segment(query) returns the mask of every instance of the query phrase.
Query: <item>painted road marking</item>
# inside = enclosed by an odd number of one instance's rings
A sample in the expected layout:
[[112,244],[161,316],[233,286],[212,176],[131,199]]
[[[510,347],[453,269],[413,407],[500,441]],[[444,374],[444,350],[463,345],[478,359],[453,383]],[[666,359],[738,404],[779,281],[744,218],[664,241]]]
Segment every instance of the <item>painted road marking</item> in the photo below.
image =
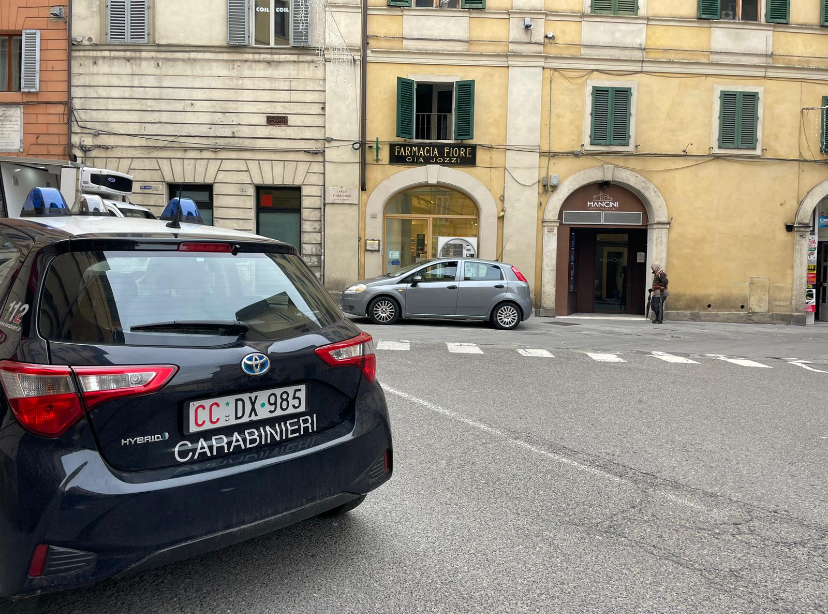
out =
[[680,364],[699,364],[698,362],[691,359],[673,355],[669,354],[665,352],[654,351],[651,353],[651,357],[659,359],[666,362]]
[[708,357],[718,360],[721,360],[733,364],[745,367],[758,368],[766,368],[771,369],[772,367],[751,360],[740,358],[731,358],[721,355],[707,354]]
[[523,356],[530,357],[550,358],[554,358],[554,355],[550,352],[544,349],[533,349],[521,348],[516,351]]
[[808,365],[814,364],[810,361],[797,359],[784,359],[790,364],[798,366],[802,368],[813,372],[822,373],[828,373],[828,371],[824,371]]
[[472,343],[446,343],[449,352],[453,353],[464,354],[483,354],[483,352],[476,344]]
[[394,342],[396,341],[379,341],[377,344],[377,350],[410,351],[410,342],[406,341]]
[[628,362],[613,353],[593,353],[587,352],[586,354],[595,361],[599,362],[622,363]]

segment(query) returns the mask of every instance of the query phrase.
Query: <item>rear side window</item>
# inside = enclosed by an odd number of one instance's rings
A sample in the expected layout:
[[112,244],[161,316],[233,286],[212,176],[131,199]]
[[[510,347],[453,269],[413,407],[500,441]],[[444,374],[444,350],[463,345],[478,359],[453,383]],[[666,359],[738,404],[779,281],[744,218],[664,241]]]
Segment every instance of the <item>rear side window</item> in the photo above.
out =
[[[64,253],[54,258],[46,275],[40,304],[39,323],[41,335],[48,340],[87,344],[146,345],[213,345],[231,343],[239,337],[249,340],[278,340],[313,332],[339,321],[342,317],[334,303],[298,256],[287,254],[255,254],[103,251]],[[224,330],[215,323],[240,323],[244,326]]]
[[500,268],[496,265],[477,262],[464,262],[464,281],[494,281],[503,279],[503,275]]
[[0,233],[0,288],[5,288],[7,283],[13,275],[15,268],[23,254],[18,247],[4,236]]

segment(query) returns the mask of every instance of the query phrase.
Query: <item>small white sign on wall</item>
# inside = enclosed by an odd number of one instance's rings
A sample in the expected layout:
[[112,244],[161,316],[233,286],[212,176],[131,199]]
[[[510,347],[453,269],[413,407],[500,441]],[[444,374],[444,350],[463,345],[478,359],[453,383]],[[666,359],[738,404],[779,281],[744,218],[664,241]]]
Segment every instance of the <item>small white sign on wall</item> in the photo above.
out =
[[336,204],[358,204],[357,192],[357,188],[349,187],[327,187],[327,203]]
[[23,105],[0,105],[0,152],[23,152]]
[[645,263],[646,261],[646,252],[637,252],[637,263]]

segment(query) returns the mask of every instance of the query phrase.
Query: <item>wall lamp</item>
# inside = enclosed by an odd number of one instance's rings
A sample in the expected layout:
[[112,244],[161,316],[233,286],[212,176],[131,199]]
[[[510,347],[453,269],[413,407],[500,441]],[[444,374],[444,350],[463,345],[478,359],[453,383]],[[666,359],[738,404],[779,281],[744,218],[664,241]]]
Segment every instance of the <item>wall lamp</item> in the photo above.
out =
[[790,223],[786,223],[785,226],[786,231],[789,233],[793,232],[794,228],[794,224]]

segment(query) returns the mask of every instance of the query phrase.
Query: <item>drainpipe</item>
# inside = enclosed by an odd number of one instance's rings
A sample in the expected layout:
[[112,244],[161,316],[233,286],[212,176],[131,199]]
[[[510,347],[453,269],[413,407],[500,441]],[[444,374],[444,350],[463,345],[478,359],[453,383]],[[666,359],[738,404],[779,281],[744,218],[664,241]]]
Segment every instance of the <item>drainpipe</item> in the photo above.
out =
[[67,20],[67,62],[68,68],[67,85],[67,159],[71,161],[72,155],[72,58],[72,0],[67,0],[67,9],[68,13]]
[[368,16],[368,0],[362,0],[361,5],[362,28],[361,53],[361,88],[360,111],[361,126],[360,129],[360,181],[361,191],[365,192],[367,190],[366,179],[366,153],[367,131],[367,119],[366,115],[367,105],[367,58],[368,36],[367,32]]

